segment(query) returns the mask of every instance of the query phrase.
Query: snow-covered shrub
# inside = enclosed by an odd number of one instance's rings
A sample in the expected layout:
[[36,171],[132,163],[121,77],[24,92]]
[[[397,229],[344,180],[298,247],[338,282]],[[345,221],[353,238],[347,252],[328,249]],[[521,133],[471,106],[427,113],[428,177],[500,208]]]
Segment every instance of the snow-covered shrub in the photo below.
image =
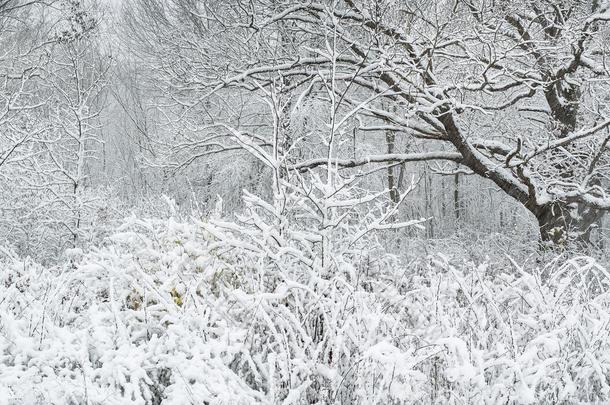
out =
[[[361,175],[346,175],[329,164],[326,171],[314,172],[287,166],[279,155],[268,153],[235,130],[236,142],[270,168],[273,197],[267,200],[244,191],[244,211],[233,219],[223,216],[221,203],[209,219],[185,221],[131,218],[95,249],[67,251],[68,263],[48,268],[6,253],[0,265],[0,398],[13,404],[375,404],[445,403],[460,404],[610,402],[608,371],[610,367],[610,274],[591,257],[558,257],[542,267],[521,266],[514,260],[469,260],[458,254],[390,255],[384,248],[392,234],[399,236],[402,228],[422,225],[423,220],[395,222],[400,203],[389,202],[386,189],[374,194],[359,185]],[[378,232],[387,232],[381,242]]]
[[50,268],[9,256],[1,263],[0,324],[0,403],[23,404],[138,403],[142,404],[365,403],[542,403],[607,402],[610,398],[607,375],[610,364],[610,311],[609,277],[606,270],[589,257],[561,257],[540,268],[497,268],[494,263],[475,264],[436,254],[407,263],[381,253],[341,251],[337,243],[331,262],[333,271],[325,271],[315,252],[319,243],[312,236],[321,230],[299,231],[293,226],[271,225],[261,201],[248,195],[251,212],[235,223],[216,219],[199,224],[130,218],[100,249],[72,256],[72,263]]
[[47,269],[30,262],[10,261],[3,263],[2,280],[3,286],[0,328],[2,334],[0,372],[1,397],[12,399],[13,403],[159,403],[162,399],[168,403],[251,403],[262,402],[264,396],[246,385],[230,368],[231,360],[244,344],[246,331],[223,314],[214,308],[219,302],[207,287],[199,288],[198,283],[208,286],[202,266],[201,246],[196,245],[196,227],[169,223],[166,228],[159,223],[133,220],[113,236],[105,248],[85,255],[81,262]]

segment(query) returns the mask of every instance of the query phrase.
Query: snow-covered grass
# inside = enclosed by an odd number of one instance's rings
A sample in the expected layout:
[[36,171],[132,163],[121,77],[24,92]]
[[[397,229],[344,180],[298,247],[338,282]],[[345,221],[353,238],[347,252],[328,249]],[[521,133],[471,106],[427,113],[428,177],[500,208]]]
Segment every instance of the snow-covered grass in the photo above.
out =
[[610,363],[610,274],[592,258],[560,256],[540,266],[523,268],[517,263],[502,267],[496,262],[473,263],[455,256],[430,253],[406,262],[378,250],[346,251],[334,257],[333,272],[321,272],[316,261],[308,259],[304,246],[316,243],[297,231],[280,234],[268,228],[211,220],[205,223],[130,219],[102,246],[88,252],[69,251],[69,263],[49,268],[5,254],[0,268],[0,404],[271,404],[534,403],[590,403],[610,401],[609,373]]

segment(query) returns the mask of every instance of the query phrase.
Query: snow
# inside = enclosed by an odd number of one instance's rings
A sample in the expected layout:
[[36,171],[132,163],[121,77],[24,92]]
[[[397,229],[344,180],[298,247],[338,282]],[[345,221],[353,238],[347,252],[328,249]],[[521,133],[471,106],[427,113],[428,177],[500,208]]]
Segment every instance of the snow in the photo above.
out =
[[[103,248],[71,255],[73,263],[47,268],[31,261],[7,258],[1,263],[0,326],[0,390],[4,403],[79,403],[148,404],[152,403],[287,404],[347,402],[386,404],[390,399],[402,403],[519,403],[605,401],[610,399],[606,377],[610,364],[610,302],[608,272],[591,257],[575,257],[535,269],[519,266],[517,271],[463,261],[449,255],[434,255],[409,264],[410,277],[397,283],[392,275],[401,264],[385,257],[386,266],[356,281],[350,273],[360,265],[345,256],[339,272],[324,278],[304,269],[309,266],[289,255],[272,256],[248,249],[269,230],[241,233],[242,245],[233,231],[243,225],[208,224],[233,248],[222,253],[217,241],[204,238],[201,225],[148,219],[128,222]],[[596,278],[602,287],[592,292],[581,288],[582,283]],[[303,237],[285,237],[285,243],[296,250]]]

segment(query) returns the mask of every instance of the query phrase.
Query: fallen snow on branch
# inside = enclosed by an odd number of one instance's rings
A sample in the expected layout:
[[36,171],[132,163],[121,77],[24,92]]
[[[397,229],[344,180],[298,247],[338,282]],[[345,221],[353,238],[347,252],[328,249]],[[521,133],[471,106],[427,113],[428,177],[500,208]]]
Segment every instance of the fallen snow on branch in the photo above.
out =
[[539,268],[498,268],[492,263],[477,264],[437,254],[406,264],[387,254],[346,251],[334,258],[334,273],[318,272],[315,258],[301,257],[305,251],[298,243],[316,244],[295,233],[274,234],[269,228],[240,233],[226,223],[191,224],[132,218],[98,250],[70,255],[70,264],[49,268],[8,256],[0,263],[0,403],[37,404],[191,404],[464,403],[468,404],[609,402],[610,337],[609,274],[590,257],[559,258]]

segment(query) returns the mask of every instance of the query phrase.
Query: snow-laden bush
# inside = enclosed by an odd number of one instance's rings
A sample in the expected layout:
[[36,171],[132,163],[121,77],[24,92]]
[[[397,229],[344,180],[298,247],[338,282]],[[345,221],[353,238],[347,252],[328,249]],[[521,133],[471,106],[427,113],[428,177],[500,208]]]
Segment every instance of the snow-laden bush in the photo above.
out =
[[5,286],[0,295],[0,400],[13,404],[304,404],[513,403],[604,402],[610,400],[607,377],[610,360],[610,328],[609,295],[610,277],[602,266],[590,257],[559,257],[539,269],[490,261],[476,264],[452,255],[437,254],[393,256],[383,249],[391,235],[400,236],[402,228],[422,225],[423,220],[395,221],[400,203],[388,202],[386,189],[375,193],[359,186],[360,175],[347,176],[332,167],[323,174],[286,169],[279,158],[269,155],[236,131],[236,140],[271,168],[273,197],[268,201],[245,191],[243,213],[232,219],[223,217],[221,204],[206,221],[143,220],[132,217],[96,249],[67,251],[68,263],[48,268],[7,253],[0,265],[0,281]]
[[[321,242],[313,236],[329,229],[301,230],[295,217],[288,226],[272,219],[276,208],[248,195],[249,213],[233,223],[215,219],[198,224],[130,218],[101,248],[87,253],[70,251],[71,263],[49,268],[8,256],[1,263],[0,324],[0,404],[133,404],[378,403],[544,403],[605,402],[609,400],[610,339],[609,276],[604,268],[588,257],[561,257],[540,268],[496,268],[493,263],[475,264],[436,254],[406,264],[376,248],[372,237],[365,240],[370,246],[335,243],[348,234],[337,229],[323,265],[321,261]],[[303,211],[293,210],[296,217],[308,209],[303,200]]]

